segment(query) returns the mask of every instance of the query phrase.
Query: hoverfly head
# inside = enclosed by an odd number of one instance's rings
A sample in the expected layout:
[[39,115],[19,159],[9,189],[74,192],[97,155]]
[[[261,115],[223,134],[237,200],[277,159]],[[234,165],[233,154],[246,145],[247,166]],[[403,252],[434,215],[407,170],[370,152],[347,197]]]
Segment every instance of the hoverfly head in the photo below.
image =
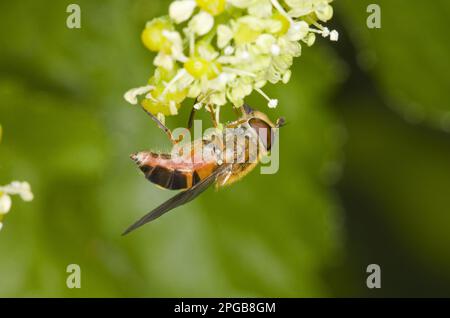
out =
[[267,151],[270,151],[272,147],[272,143],[274,139],[274,132],[275,134],[274,128],[277,128],[267,118],[264,114],[260,114],[263,116],[258,116],[259,114],[255,113],[256,116],[249,119],[248,123],[251,128],[256,131],[257,135]]

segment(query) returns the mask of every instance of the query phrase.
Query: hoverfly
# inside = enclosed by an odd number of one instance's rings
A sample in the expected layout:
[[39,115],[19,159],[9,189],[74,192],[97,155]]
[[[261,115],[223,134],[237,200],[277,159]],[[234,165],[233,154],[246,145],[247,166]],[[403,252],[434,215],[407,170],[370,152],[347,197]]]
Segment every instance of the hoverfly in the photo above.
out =
[[[170,190],[183,190],[176,195],[153,210],[128,228],[123,234],[123,236],[154,220],[173,209],[192,201],[214,183],[219,188],[229,185],[241,179],[256,167],[263,156],[271,151],[275,131],[286,123],[282,117],[274,124],[264,113],[254,110],[245,104],[241,109],[242,114],[238,120],[228,123],[220,133],[198,139],[184,146],[177,145],[180,140],[174,140],[170,130],[152,114],[144,109],[149,116],[163,129],[174,144],[174,149],[171,153],[139,152],[131,155],[131,159],[135,162],[148,180],[162,188]],[[188,129],[191,128],[195,112],[194,108],[189,119]],[[239,136],[243,137],[239,143]]]

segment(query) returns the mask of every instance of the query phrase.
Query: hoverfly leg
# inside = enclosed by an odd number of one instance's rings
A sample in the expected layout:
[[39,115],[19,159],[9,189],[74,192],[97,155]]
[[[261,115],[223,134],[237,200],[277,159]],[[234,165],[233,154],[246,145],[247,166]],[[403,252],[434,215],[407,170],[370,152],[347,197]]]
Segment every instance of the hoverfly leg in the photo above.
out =
[[170,129],[166,126],[155,116],[150,112],[146,110],[146,109],[142,107],[142,108],[146,114],[150,116],[153,121],[157,124],[159,128],[163,130],[167,135],[171,142],[175,145],[182,141],[183,139],[183,135],[178,138],[179,139],[174,139],[173,135]]
[[187,126],[187,129],[190,130],[192,129],[194,120],[195,119],[195,115],[197,110],[193,107],[190,114]]
[[187,129],[190,131],[192,128],[194,121],[197,110],[196,106],[198,102],[198,100],[196,99],[193,106],[191,111],[190,114],[187,126]]
[[210,104],[208,107],[208,108],[211,115],[211,117],[214,128],[218,128],[219,125],[218,124],[215,110],[213,108]]
[[226,173],[227,173],[225,178],[223,180],[221,184],[221,186],[224,186],[227,182],[230,177],[231,177],[232,173],[232,168],[230,165],[230,167]]

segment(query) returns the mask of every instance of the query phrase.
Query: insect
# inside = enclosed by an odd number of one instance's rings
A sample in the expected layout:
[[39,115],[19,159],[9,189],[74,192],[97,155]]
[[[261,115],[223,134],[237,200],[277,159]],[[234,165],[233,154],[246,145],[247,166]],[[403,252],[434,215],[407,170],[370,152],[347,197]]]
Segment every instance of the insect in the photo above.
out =
[[[254,110],[246,105],[241,108],[242,116],[237,120],[227,124],[219,133],[203,137],[185,145],[179,145],[179,140],[174,140],[171,131],[153,115],[146,111],[161,129],[165,131],[174,144],[172,152],[160,154],[153,152],[138,152],[131,156],[145,176],[149,181],[165,189],[182,191],[147,214],[127,229],[123,234],[123,236],[154,220],[173,209],[192,201],[208,188],[215,184],[219,188],[232,184],[244,177],[258,165],[262,156],[270,152],[272,147],[276,130],[285,124],[285,120],[281,118],[274,124],[264,113]],[[188,129],[190,130],[195,113],[194,108],[189,119]]]

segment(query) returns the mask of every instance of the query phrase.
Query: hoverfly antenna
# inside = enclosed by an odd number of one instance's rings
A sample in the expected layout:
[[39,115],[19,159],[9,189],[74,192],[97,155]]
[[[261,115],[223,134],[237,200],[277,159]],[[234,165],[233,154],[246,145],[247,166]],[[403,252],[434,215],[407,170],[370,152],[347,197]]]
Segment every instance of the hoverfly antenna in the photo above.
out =
[[276,128],[280,128],[286,125],[286,119],[284,117],[280,117],[282,118],[277,119],[276,126]]

